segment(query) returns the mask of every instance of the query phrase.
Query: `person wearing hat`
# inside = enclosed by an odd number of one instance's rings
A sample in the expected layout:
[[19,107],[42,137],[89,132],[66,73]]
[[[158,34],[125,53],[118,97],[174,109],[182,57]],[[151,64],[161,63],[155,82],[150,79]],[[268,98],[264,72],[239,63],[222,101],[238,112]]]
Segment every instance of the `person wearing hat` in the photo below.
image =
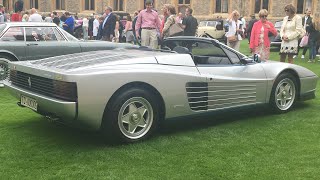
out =
[[254,23],[258,21],[255,16],[255,14],[252,14],[251,17],[251,19],[248,24],[247,35],[249,43],[250,43],[250,39],[252,28],[254,24]]

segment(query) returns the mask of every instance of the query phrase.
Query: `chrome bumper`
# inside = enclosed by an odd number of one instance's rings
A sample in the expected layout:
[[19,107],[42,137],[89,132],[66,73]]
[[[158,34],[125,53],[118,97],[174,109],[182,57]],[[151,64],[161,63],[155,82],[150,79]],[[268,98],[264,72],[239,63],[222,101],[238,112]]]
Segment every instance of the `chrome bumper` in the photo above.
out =
[[5,81],[4,84],[6,89],[7,88],[8,89],[10,93],[20,101],[21,94],[22,95],[23,95],[36,100],[38,104],[37,113],[41,114],[42,115],[58,118],[64,121],[69,122],[76,119],[77,117],[77,103],[75,102],[69,102],[47,97],[24,89],[13,85],[9,82]]

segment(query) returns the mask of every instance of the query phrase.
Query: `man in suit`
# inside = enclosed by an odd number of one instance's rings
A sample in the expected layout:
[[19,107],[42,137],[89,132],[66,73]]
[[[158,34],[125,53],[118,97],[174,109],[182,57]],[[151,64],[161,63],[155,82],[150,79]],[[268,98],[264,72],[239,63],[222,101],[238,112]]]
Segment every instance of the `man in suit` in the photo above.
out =
[[105,15],[105,18],[102,24],[102,29],[103,27],[102,34],[102,40],[107,41],[111,41],[115,34],[116,16],[112,13],[112,9],[109,5],[107,8],[106,6],[104,17]]
[[[306,32],[306,33],[310,33],[309,30],[309,26],[311,25],[312,21],[312,17],[310,16],[311,14],[311,9],[309,9],[307,8],[305,12],[305,16],[302,19],[302,24]],[[308,49],[308,48],[306,45],[304,48],[303,46],[303,51],[301,57],[301,59],[304,59],[304,57]],[[301,38],[299,41],[299,45],[301,40]],[[300,49],[300,46],[298,46],[298,49]],[[296,57],[295,55],[294,58]]]

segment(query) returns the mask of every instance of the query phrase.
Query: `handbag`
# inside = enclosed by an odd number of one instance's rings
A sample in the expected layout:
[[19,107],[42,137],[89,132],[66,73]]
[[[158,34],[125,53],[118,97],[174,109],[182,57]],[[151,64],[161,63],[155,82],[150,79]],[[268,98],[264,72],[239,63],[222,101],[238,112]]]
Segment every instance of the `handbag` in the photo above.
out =
[[238,35],[233,35],[228,37],[227,36],[227,40],[230,42],[234,42],[238,41]]
[[[232,43],[238,41],[238,35],[237,31],[235,31],[237,32],[233,35],[227,37],[228,42]],[[237,29],[238,25],[237,27],[237,22],[236,24],[236,29]]]
[[169,38],[170,37],[174,36],[183,35],[181,34],[185,31],[184,30],[178,23],[175,23],[175,19],[169,28],[168,33]]
[[309,35],[307,34],[304,36],[303,36],[299,45],[300,47],[304,47],[308,45],[308,43]]

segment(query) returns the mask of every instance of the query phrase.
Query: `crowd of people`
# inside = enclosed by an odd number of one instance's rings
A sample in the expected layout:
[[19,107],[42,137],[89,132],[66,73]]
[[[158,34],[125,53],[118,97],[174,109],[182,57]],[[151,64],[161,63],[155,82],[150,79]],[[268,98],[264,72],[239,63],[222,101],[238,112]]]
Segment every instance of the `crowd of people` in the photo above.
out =
[[[320,40],[320,15],[317,11],[312,18],[310,9],[306,9],[305,14],[303,18],[296,14],[296,8],[291,4],[287,4],[284,8],[285,15],[279,34],[281,41],[281,45],[279,54],[281,62],[286,62],[286,58],[289,63],[293,63],[299,52],[299,48],[303,48],[303,50],[301,58],[304,59],[307,51],[309,48],[309,58],[308,62],[314,62],[319,48]],[[248,25],[247,32],[249,42],[249,46],[252,54],[258,54],[261,60],[268,60],[270,53],[270,42],[269,37],[272,35],[277,37],[278,33],[273,24],[273,23],[267,20],[268,12],[265,8],[259,11],[259,20],[255,19],[254,14]],[[243,31],[240,15],[238,11],[233,11],[227,20],[230,28],[226,34],[227,38],[227,45],[239,51],[240,41],[242,38],[241,34]]]
[[[135,12],[133,18],[129,15],[125,16],[126,22],[124,27],[121,21],[120,16],[114,13],[111,6],[106,7],[103,15],[95,15],[82,18],[82,25],[83,39],[90,39],[117,42],[124,42],[138,44],[156,49],[160,45],[163,38],[174,36],[195,36],[198,26],[198,22],[196,18],[192,16],[193,10],[186,7],[185,14],[177,13],[175,5],[169,4],[164,4],[162,8],[163,14],[160,15],[153,7],[153,1],[145,0],[145,7],[147,8]],[[281,29],[279,34],[281,38],[280,61],[285,62],[293,63],[294,58],[296,58],[300,48],[304,49],[301,58],[303,58],[309,48],[309,62],[314,62],[319,47],[320,37],[320,14],[316,13],[311,18],[311,10],[307,9],[303,18],[296,14],[296,8],[291,4],[284,6],[285,15]],[[260,20],[256,19],[254,14],[249,22],[247,28],[245,19],[241,17],[238,11],[234,10],[227,19],[228,28],[225,35],[227,38],[227,45],[235,50],[239,50],[240,46],[240,42],[244,36],[244,30],[246,29],[250,49],[253,54],[258,54],[261,60],[268,60],[270,53],[270,35],[277,36],[278,33],[272,22],[268,21],[268,12],[265,8],[258,13]],[[53,22],[71,34],[74,35],[75,21],[78,15],[72,16],[68,11],[60,15],[56,12],[52,12],[46,16],[38,14],[37,10],[33,8],[29,11],[24,12],[18,9],[10,16],[6,15],[4,7],[0,4],[0,22],[11,21],[46,22]],[[303,39],[304,45],[299,42]],[[218,19],[223,19],[218,16]]]

